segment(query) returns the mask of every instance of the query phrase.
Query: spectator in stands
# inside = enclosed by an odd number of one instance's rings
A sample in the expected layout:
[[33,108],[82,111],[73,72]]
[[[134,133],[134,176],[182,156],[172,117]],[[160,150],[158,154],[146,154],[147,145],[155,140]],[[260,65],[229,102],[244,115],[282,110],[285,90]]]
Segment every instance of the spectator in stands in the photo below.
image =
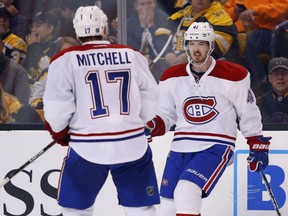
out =
[[257,103],[261,111],[262,117],[262,123],[271,123],[288,124],[288,59],[283,57],[277,57],[272,59],[269,63],[268,68],[268,79],[271,84],[271,90],[265,93],[259,98],[258,97]]
[[251,84],[255,94],[259,96],[263,91],[262,87],[266,87],[267,66],[271,56],[271,42],[272,32],[274,28],[288,17],[288,1],[286,0],[281,1],[275,0],[228,0],[225,6],[225,9],[230,15],[234,21],[240,20],[246,33],[245,54],[245,65],[251,74]]
[[[108,17],[109,31],[108,36],[107,34],[107,39],[110,43],[117,44],[118,42],[118,27],[117,8],[117,0],[113,0],[105,1],[97,0],[95,1],[94,1],[96,6],[100,6],[100,9],[102,6],[102,9],[107,16]],[[127,6],[127,17],[130,17],[129,6],[129,2],[128,0],[126,4]],[[134,1],[129,1],[132,2]]]
[[0,124],[6,123],[18,123],[16,124],[23,123],[27,124],[30,123],[43,123],[43,122],[37,112],[30,106],[26,104],[26,105],[21,104],[19,100],[15,97],[5,92],[4,91],[0,82]]
[[227,1],[228,0],[214,0],[217,2],[221,3],[221,5],[225,5]]
[[[28,34],[29,30],[29,19],[20,13],[17,9],[12,3],[15,1],[13,0],[0,0],[7,8],[11,15],[10,17],[9,24],[10,31],[17,35],[18,36],[23,39],[25,39],[25,36]],[[23,3],[26,4],[27,4],[27,0]]]
[[[94,5],[101,7],[102,9],[107,15],[109,23],[113,20],[117,18],[117,0],[113,0],[105,1],[101,0],[97,0],[93,2],[96,4]],[[128,6],[129,8],[128,4],[129,4],[127,1],[127,8]],[[128,8],[126,9],[130,10]],[[129,14],[128,11],[127,14]]]
[[[164,46],[171,32],[168,32],[168,35],[166,34],[157,35],[156,30],[161,27],[166,20],[168,16],[162,11],[157,8],[157,0],[134,0],[135,13],[127,20],[127,44],[143,53],[150,62],[154,60],[158,55]],[[150,68],[153,75],[156,81],[158,82],[160,77],[165,69],[169,66],[166,62],[164,53],[164,58],[160,59]],[[169,53],[167,57],[168,59],[170,54]]]
[[[3,54],[3,52],[0,52],[0,82],[5,92],[10,94],[14,96],[23,104],[27,104],[29,99],[30,94],[29,81],[27,73],[25,69],[20,65],[16,63]],[[3,50],[4,45],[0,42],[0,50]]]
[[4,4],[0,2],[0,33],[1,39],[4,44],[4,49],[3,51],[5,55],[9,58],[22,65],[24,64],[25,56],[26,58],[27,49],[27,45],[23,39],[17,36],[17,35],[10,31],[9,24],[11,22],[9,22],[11,15],[10,13]]
[[242,12],[244,11],[246,6],[240,6],[243,3],[237,3],[239,6],[238,5],[237,7],[236,2],[238,0],[227,0],[224,6],[225,11],[229,14],[235,23],[236,26],[239,34],[240,31],[240,33],[245,32],[244,28],[241,21],[238,19],[238,15]]
[[[6,96],[3,90],[1,83],[0,84],[0,124],[8,123],[12,122],[11,114],[11,110],[10,112],[9,106],[6,101],[6,97],[4,96]],[[20,102],[19,105],[20,107]]]
[[41,110],[43,105],[42,101],[42,97],[44,92],[46,82],[46,78],[50,61],[55,54],[64,49],[72,46],[81,44],[77,40],[70,37],[58,37],[58,32],[59,22],[56,15],[54,11],[47,12],[40,12],[36,14],[33,18],[31,30],[30,34],[26,36],[28,46],[28,50],[26,60],[24,65],[31,78],[31,83],[33,84],[32,89],[30,100],[29,102],[31,106]]
[[111,44],[112,43],[117,44],[118,42],[118,17],[117,17],[110,22],[109,23],[109,35],[107,35],[107,40],[109,40]]
[[173,41],[173,50],[175,54],[175,58],[173,58],[173,62],[170,62],[170,64],[177,64],[187,62],[187,57],[183,49],[183,33],[187,30],[191,23],[196,22],[208,22],[212,25],[215,30],[216,36],[216,43],[215,49],[211,55],[216,59],[225,58],[232,61],[237,61],[234,56],[238,57],[238,50],[239,52],[237,37],[237,30],[231,18],[228,13],[224,10],[222,5],[218,2],[211,0],[193,0],[190,5],[179,11],[173,14],[169,17],[170,23],[174,26],[172,30],[175,34]]
[[274,57],[284,57],[288,58],[288,51],[287,53],[288,47],[288,39],[287,41],[288,35],[288,19],[281,23],[276,26],[272,33],[272,40],[271,45],[272,43],[271,50],[271,56]]
[[68,36],[76,39],[76,35],[75,31],[73,27],[73,19],[76,11],[78,7],[87,5],[86,1],[84,0],[59,0],[59,6],[62,16],[63,16],[60,22],[59,36]]
[[41,76],[41,72],[48,67],[50,59],[52,58],[55,53],[56,48],[56,44],[53,42],[57,40],[58,28],[58,20],[54,12],[38,12],[33,18],[31,27],[31,31],[26,37],[26,39],[28,46],[27,58],[24,65],[33,82],[37,80]]
[[192,0],[167,0],[165,1],[158,1],[158,4],[161,9],[170,15],[171,15],[176,12],[180,9],[184,8],[185,7],[192,2],[190,1]]
[[[180,9],[184,8],[190,4],[191,4],[191,0],[169,0],[162,3],[161,1],[160,5],[164,5],[161,7],[167,8],[169,8],[171,12],[175,13],[176,12]],[[226,0],[216,0],[214,1],[219,2],[223,5],[226,3]],[[173,9],[177,11],[173,11],[172,7],[173,8],[175,8]],[[166,3],[168,2],[169,4]],[[165,6],[166,4],[166,7]]]

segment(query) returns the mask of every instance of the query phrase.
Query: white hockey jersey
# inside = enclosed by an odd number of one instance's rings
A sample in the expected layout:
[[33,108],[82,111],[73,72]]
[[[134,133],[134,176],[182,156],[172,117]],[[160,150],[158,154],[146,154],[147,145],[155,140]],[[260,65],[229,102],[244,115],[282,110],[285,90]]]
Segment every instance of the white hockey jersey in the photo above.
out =
[[128,47],[121,45],[112,45],[106,41],[99,41],[86,43],[81,46],[70,48],[59,53],[51,62],[48,72],[47,82],[43,99],[45,118],[55,132],[59,132],[69,125],[70,129],[71,140],[69,144],[79,155],[89,161],[101,164],[112,164],[136,160],[143,156],[147,149],[148,144],[144,131],[145,122],[149,120],[155,115],[156,103],[158,98],[157,85],[149,69],[147,59],[141,54]]
[[244,137],[248,137],[262,134],[262,125],[260,112],[256,104],[256,99],[250,87],[250,76],[247,70],[241,66],[222,60],[215,61],[213,58],[212,64],[197,83],[188,64],[183,64],[172,67],[165,71],[160,80],[159,87],[159,104],[157,114],[164,120],[166,133],[172,125],[176,125],[173,142],[170,149],[177,152],[194,152],[203,150],[208,148],[215,144],[230,145],[234,150],[237,133],[237,118],[239,121],[239,126]]

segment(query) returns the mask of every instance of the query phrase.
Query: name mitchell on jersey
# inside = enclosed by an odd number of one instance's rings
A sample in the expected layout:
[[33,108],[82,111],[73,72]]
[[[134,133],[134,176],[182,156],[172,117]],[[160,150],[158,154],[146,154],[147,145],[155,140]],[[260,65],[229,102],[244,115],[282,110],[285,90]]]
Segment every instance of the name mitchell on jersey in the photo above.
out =
[[109,52],[101,53],[103,52],[98,52],[96,53],[92,53],[76,54],[76,56],[78,63],[79,66],[101,65],[112,65],[131,64],[131,62],[130,60],[127,52]]

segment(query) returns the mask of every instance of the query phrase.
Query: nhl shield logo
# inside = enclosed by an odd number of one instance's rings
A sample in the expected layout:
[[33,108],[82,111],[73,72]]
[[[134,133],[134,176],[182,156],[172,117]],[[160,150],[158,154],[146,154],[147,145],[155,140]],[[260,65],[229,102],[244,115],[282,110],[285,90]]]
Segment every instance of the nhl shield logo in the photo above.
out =
[[149,186],[146,188],[146,192],[148,196],[153,196],[154,192],[154,187],[153,186]]

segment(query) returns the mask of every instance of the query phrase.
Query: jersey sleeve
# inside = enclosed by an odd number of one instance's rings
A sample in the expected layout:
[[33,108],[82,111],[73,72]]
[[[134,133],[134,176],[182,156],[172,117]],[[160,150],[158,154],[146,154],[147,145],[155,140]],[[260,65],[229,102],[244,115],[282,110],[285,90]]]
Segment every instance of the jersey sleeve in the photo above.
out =
[[137,81],[140,91],[141,96],[141,100],[142,106],[140,116],[143,120],[145,122],[149,121],[150,120],[155,116],[156,112],[156,105],[158,97],[158,89],[157,84],[149,68],[147,59],[142,55],[140,53],[136,52],[135,56],[137,64],[138,65],[134,65],[134,69],[137,73],[136,72]]
[[256,104],[256,99],[254,94],[250,87],[250,75],[251,74],[247,73],[247,76],[242,80],[236,83],[233,90],[232,99],[234,101],[234,105],[239,119],[239,124],[240,130],[244,137],[248,137],[252,136],[261,135],[262,133],[262,129],[261,114],[259,109],[257,105]]
[[62,58],[58,58],[57,60],[53,61],[49,67],[46,86],[43,98],[44,108],[44,113],[45,119],[50,125],[54,132],[58,132],[62,130],[67,126],[72,115],[75,111],[75,103],[71,85],[71,79],[72,75],[69,80],[69,73],[63,73],[64,70],[69,71],[69,66],[64,67],[66,61],[62,62]]
[[176,123],[177,120],[176,109],[175,101],[173,95],[173,90],[175,85],[175,81],[174,83],[172,78],[167,80],[159,82],[159,95],[158,104],[157,115],[161,117],[165,124],[165,131],[168,132],[172,126]]

